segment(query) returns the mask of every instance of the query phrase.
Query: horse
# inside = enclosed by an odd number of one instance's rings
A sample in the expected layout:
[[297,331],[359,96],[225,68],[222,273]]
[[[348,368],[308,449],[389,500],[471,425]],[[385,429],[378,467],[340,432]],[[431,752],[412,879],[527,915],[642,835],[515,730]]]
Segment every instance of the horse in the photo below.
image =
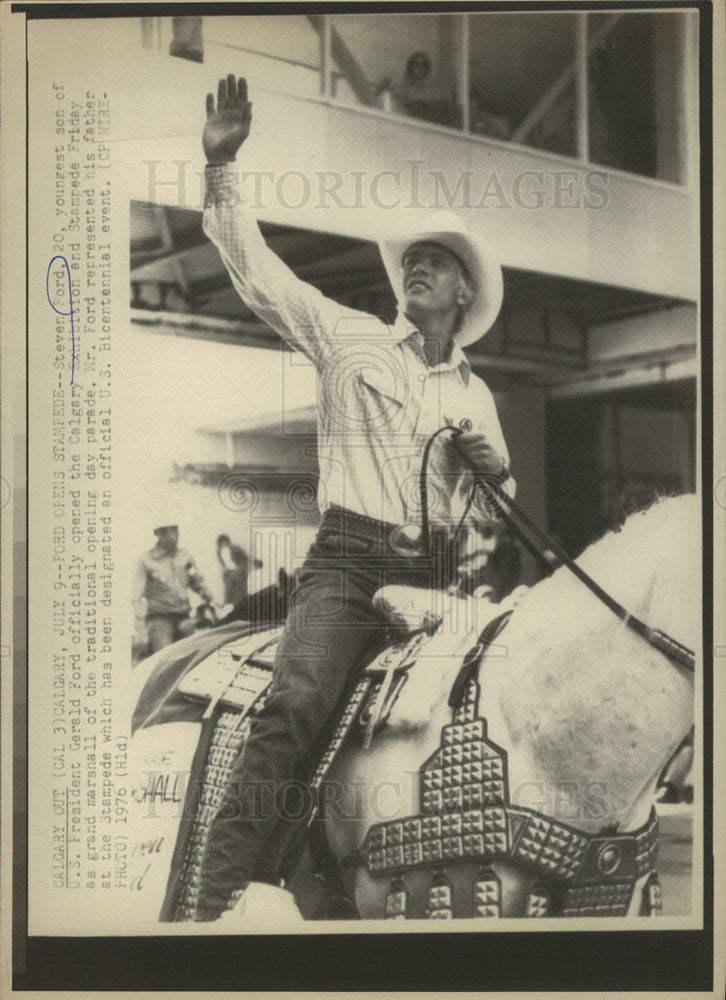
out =
[[[589,835],[606,829],[626,833],[642,827],[648,820],[659,775],[693,722],[693,674],[674,663],[621,622],[563,566],[535,587],[518,604],[495,649],[482,660],[479,672],[482,705],[490,740],[507,750],[509,785],[514,803],[532,807]],[[414,682],[404,687],[383,731],[366,754],[345,750],[330,777],[343,794],[335,814],[326,821],[327,836],[335,857],[348,858],[359,847],[370,824],[382,817],[381,795],[373,796],[383,777],[386,782],[385,820],[414,815],[420,811],[419,783],[411,778],[437,747],[442,728],[452,720],[447,698],[452,679],[442,636],[433,637],[415,666],[430,689],[427,698]],[[665,499],[630,517],[618,533],[607,535],[590,547],[577,563],[639,618],[695,647],[699,618],[698,506],[694,496]],[[536,876],[508,860],[492,865],[502,882],[502,916],[524,916],[525,901]],[[348,888],[362,918],[381,917],[388,885],[359,866],[348,877]],[[432,873],[413,869],[406,877],[412,916],[425,917],[425,896]],[[455,889],[473,878],[472,866],[458,865],[455,872]],[[361,789],[368,790],[367,808],[360,809],[361,796]],[[633,893],[632,910],[640,905]]]
[[[580,892],[578,906],[569,901],[558,915],[632,915],[643,910],[641,890],[648,889],[657,913],[657,892],[651,867],[613,905],[601,905],[624,887],[616,880],[618,866],[635,842],[651,851],[655,843],[652,811],[658,777],[692,725],[694,714],[694,675],[619,621],[565,566],[527,591],[514,608],[448,595],[416,595],[421,617],[436,627],[411,632],[414,664],[388,690],[396,693],[368,749],[344,742],[324,780],[320,823],[331,855],[340,867],[340,882],[360,919],[494,916],[515,917],[545,915],[557,892]],[[436,816],[426,805],[425,781],[435,773],[460,709],[448,702],[463,660],[486,622],[506,609],[512,613],[507,626],[478,659],[463,686],[474,700],[473,714],[458,716],[459,726],[476,726],[489,765],[504,769],[509,820],[533,824],[524,832],[547,830],[548,844],[568,840],[571,862],[574,842],[594,851],[605,893],[593,902],[594,887],[575,890],[543,880],[542,869],[504,851],[495,851],[485,867],[486,884],[481,883],[482,856],[456,856],[423,863],[419,854],[409,866],[403,863],[375,870],[371,845],[384,826],[391,836],[430,823],[449,823],[456,843],[461,843],[460,816],[471,819],[473,810]],[[589,547],[577,563],[634,615],[696,649],[699,631],[699,508],[694,495],[662,499]],[[168,796],[170,775],[186,773],[197,754],[201,719],[191,723],[173,710],[165,723],[157,709],[174,703],[175,682],[156,686],[156,726],[138,728],[139,809],[155,808],[163,848],[143,854],[146,897],[152,909],[169,889],[180,821],[183,788]],[[299,872],[291,884],[304,915],[310,916],[309,878]],[[473,902],[496,884],[496,905],[472,910]],[[153,832],[148,822],[139,824],[147,843]],[[243,634],[242,645],[260,637]],[[156,770],[165,759],[166,777]]]

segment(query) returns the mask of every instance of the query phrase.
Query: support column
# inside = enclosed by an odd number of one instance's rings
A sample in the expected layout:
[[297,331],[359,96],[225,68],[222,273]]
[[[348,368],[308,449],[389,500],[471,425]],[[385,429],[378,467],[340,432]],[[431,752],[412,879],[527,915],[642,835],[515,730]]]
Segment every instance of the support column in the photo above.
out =
[[320,56],[320,91],[323,96],[330,97],[331,89],[330,83],[331,75],[332,51],[332,19],[330,15],[322,15],[319,24]]
[[459,15],[439,15],[438,19],[439,33],[439,38],[437,66],[434,67],[434,73],[440,81],[442,92],[451,103],[450,120],[446,124],[457,125],[461,126],[460,118],[462,105],[462,95],[458,93],[459,73],[456,64],[456,50],[461,37],[457,31]]
[[587,40],[588,16],[587,12],[578,12],[575,17],[575,50],[576,72],[575,80],[576,110],[577,158],[582,161],[589,161],[588,82],[588,60],[589,56]]
[[462,116],[461,126],[465,132],[469,132],[471,127],[470,96],[470,21],[468,12],[460,15],[460,52],[458,89],[459,87],[459,99]]

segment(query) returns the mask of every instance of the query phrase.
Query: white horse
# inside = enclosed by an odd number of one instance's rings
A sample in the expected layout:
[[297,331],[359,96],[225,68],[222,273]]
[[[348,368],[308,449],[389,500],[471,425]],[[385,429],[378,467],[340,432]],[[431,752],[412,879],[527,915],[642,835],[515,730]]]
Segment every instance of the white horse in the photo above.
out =
[[[510,801],[592,836],[605,830],[627,833],[647,823],[659,773],[692,725],[694,674],[661,653],[614,616],[582,583],[563,567],[527,593],[479,667],[481,693],[478,714],[487,719],[487,738],[506,750]],[[438,748],[443,728],[453,721],[448,695],[465,653],[496,608],[486,602],[439,597],[437,611],[445,607],[444,622],[422,647],[384,727],[367,750],[345,745],[333,765],[325,789],[325,832],[334,857],[360,861],[360,849],[371,825],[421,814],[419,768]],[[691,648],[697,648],[700,614],[699,508],[695,496],[662,500],[589,548],[577,562],[628,611]],[[145,891],[135,894],[140,913],[157,914],[167,883],[184,790],[173,777],[191,767],[201,726],[173,713],[168,723],[140,729],[135,738],[141,861],[138,874]],[[371,875],[361,863],[351,863],[346,876],[348,893],[363,919],[383,918],[392,878]],[[502,883],[501,916],[523,916],[536,874],[507,857],[491,865]],[[461,861],[445,866],[455,901],[452,916],[470,916],[471,882],[482,862]],[[427,917],[433,868],[404,871],[409,918]],[[232,643],[215,654],[229,660]],[[307,916],[311,903],[300,896],[298,902]],[[639,906],[639,892],[632,893],[632,912]]]
[[[591,835],[607,827],[622,833],[640,828],[649,818],[659,773],[692,725],[694,676],[621,622],[564,567],[528,592],[480,668],[480,713],[488,720],[488,738],[507,750],[510,794],[513,804],[527,806]],[[418,770],[439,744],[442,727],[452,720],[447,698],[453,678],[446,648],[448,638],[444,627],[425,648],[390,715],[389,724],[366,753],[344,752],[331,776],[342,796],[326,825],[328,839],[337,858],[346,858],[359,847],[371,823],[420,813]],[[695,496],[664,499],[645,512],[630,516],[619,533],[609,534],[590,547],[577,561],[602,587],[651,627],[661,629],[692,649],[697,647],[700,615],[699,509]],[[349,875],[349,888],[362,918],[381,917],[390,879],[372,877],[359,865]],[[508,860],[493,863],[502,883],[504,916],[522,916],[525,896],[536,876]],[[425,891],[431,881],[431,870],[406,872],[410,916],[426,916]],[[458,864],[449,871],[454,888],[472,878],[472,865]],[[633,894],[633,910],[639,905],[638,893]]]

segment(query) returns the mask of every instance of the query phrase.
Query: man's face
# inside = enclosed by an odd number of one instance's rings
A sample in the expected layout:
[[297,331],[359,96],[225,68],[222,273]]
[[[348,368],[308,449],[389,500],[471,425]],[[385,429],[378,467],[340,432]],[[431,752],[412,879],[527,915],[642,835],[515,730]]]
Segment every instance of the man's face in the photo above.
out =
[[460,266],[454,254],[440,244],[428,242],[415,244],[404,253],[402,265],[406,315],[415,322],[435,315],[444,316],[451,314],[455,315],[461,303],[461,291]]
[[420,81],[424,79],[428,76],[430,69],[430,63],[428,59],[425,55],[421,54],[419,56],[412,58],[409,64],[409,75],[412,80]]
[[160,547],[167,551],[173,551],[177,548],[179,537],[179,529],[175,526],[167,526],[157,529],[156,533]]

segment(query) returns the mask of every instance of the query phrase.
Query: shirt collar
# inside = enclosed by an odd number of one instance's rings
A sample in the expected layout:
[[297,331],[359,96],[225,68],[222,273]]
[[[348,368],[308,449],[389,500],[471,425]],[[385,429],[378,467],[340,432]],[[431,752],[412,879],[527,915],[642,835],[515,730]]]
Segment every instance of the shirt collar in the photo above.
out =
[[[458,370],[464,384],[468,385],[471,368],[471,364],[459,345],[454,341],[449,360],[435,366],[431,371],[441,371]],[[418,354],[423,348],[423,337],[421,333],[403,313],[399,313],[392,329],[393,336],[396,343],[400,344],[409,339],[418,346]]]

